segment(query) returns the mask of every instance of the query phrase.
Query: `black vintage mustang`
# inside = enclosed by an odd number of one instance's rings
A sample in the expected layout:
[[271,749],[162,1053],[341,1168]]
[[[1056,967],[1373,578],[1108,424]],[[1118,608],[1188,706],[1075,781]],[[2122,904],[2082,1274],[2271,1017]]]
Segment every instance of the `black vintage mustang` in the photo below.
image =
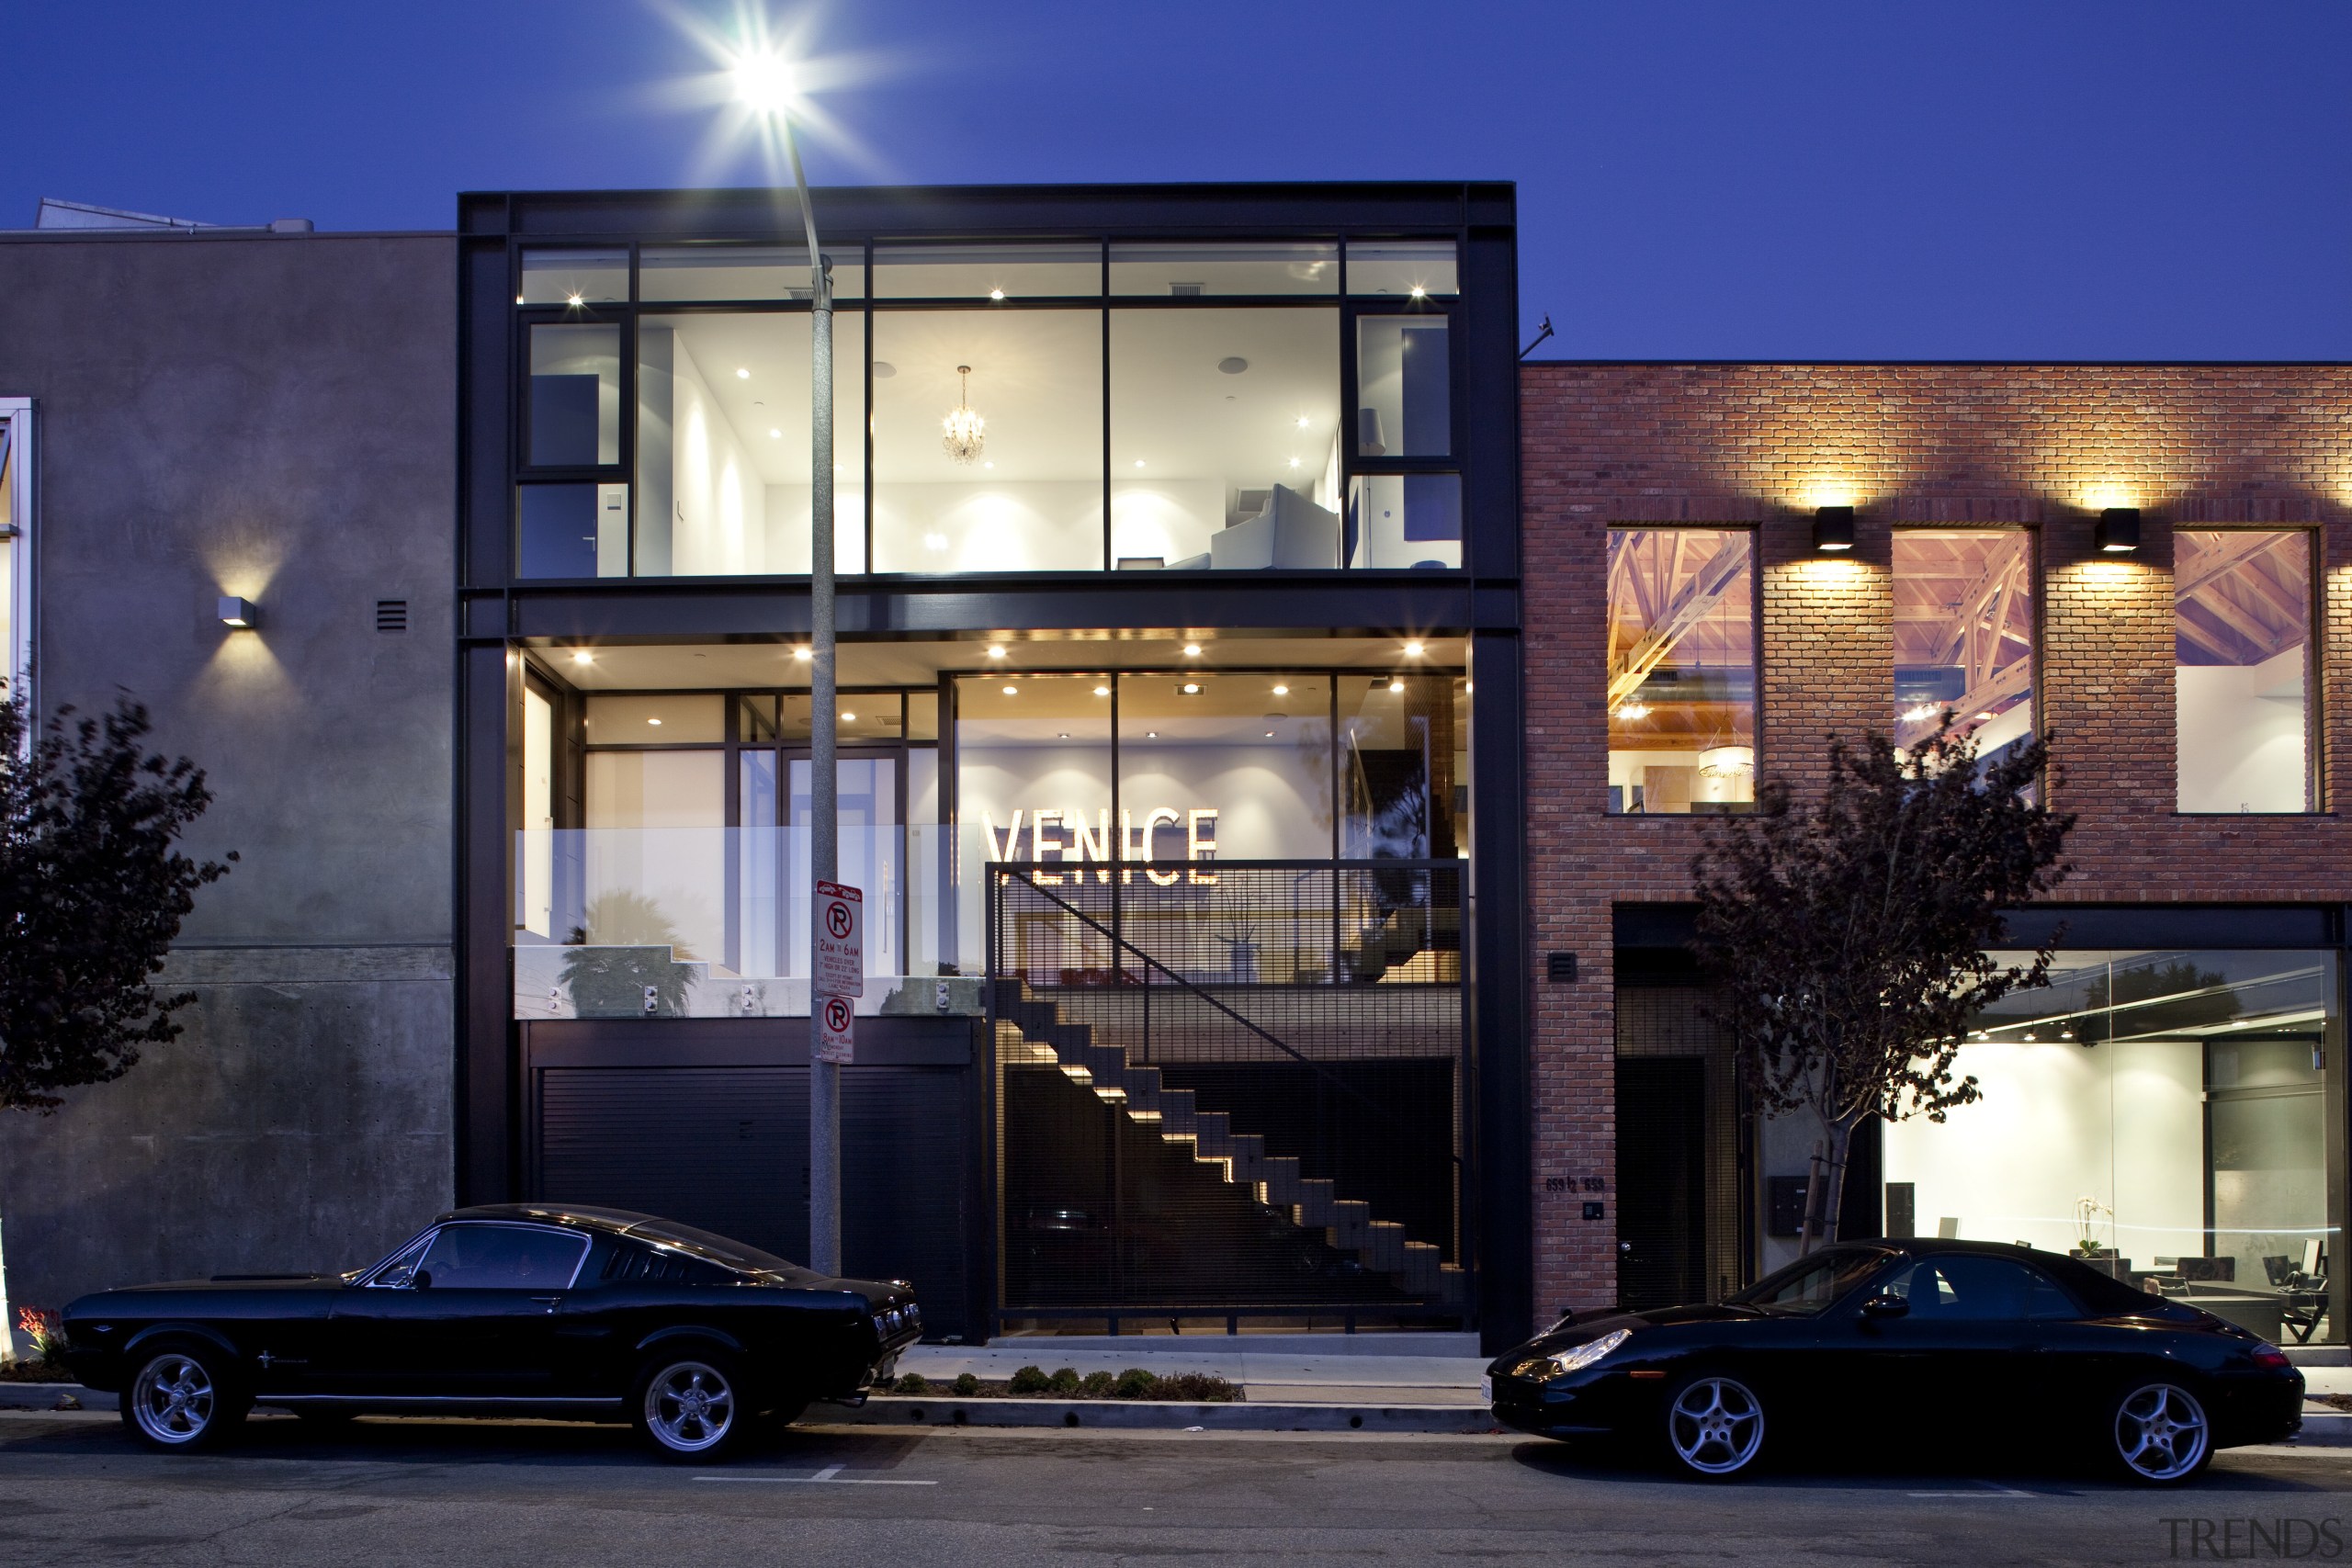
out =
[[1490,1364],[1487,1380],[1493,1414],[1510,1427],[1549,1437],[1626,1438],[1664,1454],[1690,1475],[1720,1480],[1751,1472],[1767,1453],[1812,1443],[1872,1446],[1975,1461],[2000,1461],[2038,1443],[2097,1459],[2125,1480],[2161,1485],[2188,1481],[2221,1447],[2280,1440],[2299,1429],[2304,1381],[2279,1348],[2194,1307],[2145,1293],[2073,1258],[1991,1243],[1921,1239],[1834,1246],[1801,1259],[1722,1303],[1640,1312],[1616,1309],[1577,1314]]
[[533,1416],[632,1422],[665,1456],[715,1460],[758,1421],[776,1426],[797,1417],[811,1400],[858,1400],[922,1334],[920,1310],[908,1283],[831,1279],[721,1236],[638,1213],[581,1207],[503,1205],[452,1211],[373,1267],[341,1276],[239,1276],[107,1291],[76,1299],[64,1311],[68,1364],[86,1386],[120,1394],[125,1425],[152,1445],[187,1450],[217,1441],[257,1403],[326,1421],[368,1413]]

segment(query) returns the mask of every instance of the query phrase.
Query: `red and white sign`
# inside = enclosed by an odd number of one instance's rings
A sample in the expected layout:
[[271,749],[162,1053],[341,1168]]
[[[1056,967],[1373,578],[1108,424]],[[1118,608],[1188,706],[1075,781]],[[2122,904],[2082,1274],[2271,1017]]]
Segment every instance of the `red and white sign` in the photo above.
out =
[[814,993],[820,997],[861,997],[865,993],[862,931],[862,893],[857,887],[820,881],[814,885]]
[[848,997],[829,996],[819,998],[817,1008],[819,1031],[813,1052],[815,1061],[850,1065],[854,1060],[854,1005]]

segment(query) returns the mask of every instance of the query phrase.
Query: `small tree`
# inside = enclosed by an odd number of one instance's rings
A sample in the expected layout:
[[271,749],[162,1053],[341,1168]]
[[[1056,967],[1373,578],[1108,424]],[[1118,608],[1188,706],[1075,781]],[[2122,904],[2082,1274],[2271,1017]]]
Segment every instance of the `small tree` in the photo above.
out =
[[1877,732],[1854,746],[1832,739],[1827,784],[1815,803],[1800,810],[1784,783],[1767,784],[1753,815],[1716,819],[1692,868],[1700,906],[1694,948],[1717,993],[1710,1014],[1731,1032],[1757,1100],[1771,1113],[1810,1109],[1822,1123],[1801,1249],[1834,1238],[1853,1130],[1866,1117],[1944,1119],[1949,1110],[1980,1098],[1973,1077],[1955,1077],[1954,1063],[1970,1020],[2011,990],[2047,984],[2050,948],[2024,965],[1997,964],[1986,951],[2002,942],[2002,913],[2050,890],[2066,874],[2062,848],[2074,821],[2040,803],[2038,784],[2048,764],[2047,738],[2031,739],[1987,762],[1946,712],[1934,736],[1905,752]]
[[[168,1043],[182,1032],[172,1015],[193,1000],[193,993],[159,994],[152,985],[199,887],[227,874],[226,863],[193,861],[175,847],[180,832],[211,803],[203,773],[186,758],[170,761],[143,749],[151,723],[143,706],[125,699],[103,717],[76,716],[74,707],[61,707],[27,746],[28,717],[17,700],[0,700],[0,1109],[53,1112],[67,1088],[112,1080],[138,1063],[141,1046]],[[0,1325],[6,1322],[5,1287],[0,1287]]]

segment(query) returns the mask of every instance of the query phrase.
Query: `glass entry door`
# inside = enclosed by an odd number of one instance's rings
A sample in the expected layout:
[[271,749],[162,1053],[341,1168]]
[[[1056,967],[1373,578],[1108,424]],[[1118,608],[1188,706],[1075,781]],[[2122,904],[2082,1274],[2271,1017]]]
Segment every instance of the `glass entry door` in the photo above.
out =
[[[766,964],[763,973],[799,976],[808,973],[812,892],[812,770],[805,750],[760,750],[742,753],[740,801],[743,847],[739,888],[742,966]],[[869,976],[905,975],[906,889],[902,748],[860,748],[838,752],[839,880],[864,893],[865,965]],[[784,798],[778,797],[778,761],[786,769]]]

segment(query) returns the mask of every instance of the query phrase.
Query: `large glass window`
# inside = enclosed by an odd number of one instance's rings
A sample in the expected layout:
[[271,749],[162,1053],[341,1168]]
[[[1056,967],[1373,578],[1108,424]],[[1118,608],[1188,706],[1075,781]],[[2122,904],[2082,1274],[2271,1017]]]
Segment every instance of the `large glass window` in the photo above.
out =
[[1977,1081],[1983,1097],[1937,1124],[1916,1119],[1885,1127],[1883,1153],[1887,1215],[1923,1233],[2009,1242],[2086,1256],[2119,1278],[2186,1300],[2276,1340],[2285,1334],[2343,1338],[2329,1308],[2331,1265],[2340,1229],[2343,1100],[2336,1063],[2341,1036],[2334,953],[2322,951],[2223,952],[2104,951],[2060,953],[2050,988],[2015,994],[1977,1021],[1954,1070]]
[[2305,531],[2181,530],[2175,533],[2176,671],[2178,809],[2184,812],[2291,813],[2313,809],[2311,726],[2312,671],[2312,536]]
[[1119,568],[1218,569],[1335,568],[1340,558],[1339,312],[1334,309],[1116,310],[1111,316],[1113,554]]
[[6,531],[0,535],[0,688],[20,696],[19,683],[30,662],[30,571],[31,487],[29,479],[33,417],[29,400],[0,400],[0,527]]
[[589,467],[616,465],[620,459],[620,327],[608,323],[540,323],[529,328],[529,397],[527,463],[541,467]]
[[[1188,861],[1324,859],[1330,854],[1333,832],[1330,681],[1318,675],[1181,671],[1120,677],[1118,710],[1122,859],[1162,865]],[[1148,873],[1157,886],[1174,885],[1177,872]]]
[[1610,533],[1607,585],[1607,680],[1610,811],[1626,813],[1686,813],[1746,809],[1753,802],[1756,767],[1756,623],[1752,536],[1745,530],[1624,528]]
[[[1111,751],[1114,688],[1107,676],[1001,674],[967,678],[957,682],[956,717],[958,955],[965,974],[986,973],[987,863],[1033,862],[1050,866],[1068,863],[1103,878],[1119,854],[1117,833],[1148,829],[1148,822],[1114,823],[1112,818]],[[1040,882],[1089,873],[1075,869],[1042,873]]]
[[877,299],[952,299],[992,300],[1100,296],[1102,287],[1102,256],[1094,244],[1037,243],[1034,244],[877,245],[875,254],[875,294]]
[[[701,243],[641,247],[639,262],[639,299],[647,302],[805,300],[813,296],[806,249]],[[846,301],[863,297],[865,274],[862,248],[853,246],[843,252],[829,252],[834,299]]]
[[1348,859],[1453,859],[1462,845],[1453,816],[1456,749],[1462,742],[1453,731],[1463,695],[1452,675],[1403,673],[1380,677],[1341,676],[1338,682],[1341,857]]
[[1114,296],[1177,298],[1296,295],[1337,295],[1339,288],[1339,246],[1329,243],[1175,244],[1112,244],[1109,258],[1110,288]]
[[2032,735],[2035,628],[2031,536],[2022,529],[1967,530],[1902,529],[1894,534],[1892,575],[1894,604],[1894,736],[1898,746],[1914,746],[1934,733],[1945,712],[1952,713],[1956,728],[1973,734],[1982,756],[1990,757]]
[[[638,575],[805,574],[811,569],[811,318],[805,312],[646,314],[639,325],[636,564]],[[863,318],[845,311],[835,315],[834,446],[836,570],[862,571],[865,555]]]
[[518,304],[579,307],[628,299],[629,261],[626,249],[533,249],[521,253]]
[[1357,454],[1366,457],[1438,457],[1451,453],[1452,416],[1447,319],[1442,315],[1383,315],[1361,319],[1358,323],[1358,378]]
[[[1090,570],[1103,567],[1102,325],[1097,310],[940,310],[888,312],[876,316],[874,376],[875,570],[888,572]],[[965,438],[951,442],[949,423],[960,412],[972,417],[956,421]]]
[[1454,295],[1459,291],[1456,247],[1453,242],[1358,240],[1350,241],[1348,249],[1349,293],[1358,296],[1399,296],[1417,298]]

